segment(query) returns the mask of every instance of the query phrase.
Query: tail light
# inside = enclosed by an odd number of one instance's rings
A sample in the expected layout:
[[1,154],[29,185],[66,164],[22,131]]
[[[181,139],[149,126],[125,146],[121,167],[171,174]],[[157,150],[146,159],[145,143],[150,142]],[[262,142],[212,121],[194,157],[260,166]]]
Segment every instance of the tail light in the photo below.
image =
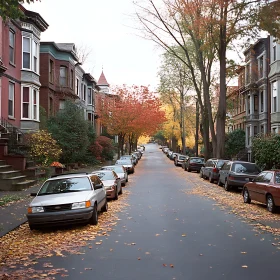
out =
[[214,168],[213,171],[215,173],[219,173],[219,169],[218,168]]

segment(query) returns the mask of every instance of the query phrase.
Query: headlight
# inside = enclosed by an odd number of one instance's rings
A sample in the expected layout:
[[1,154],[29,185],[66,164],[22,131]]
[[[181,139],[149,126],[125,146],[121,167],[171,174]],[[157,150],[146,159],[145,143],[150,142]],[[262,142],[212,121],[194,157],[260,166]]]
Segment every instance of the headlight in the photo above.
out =
[[28,212],[29,214],[34,213],[40,213],[44,212],[44,208],[40,206],[36,206],[38,207],[30,207],[28,208]]
[[82,202],[76,202],[72,204],[72,209],[78,209],[87,208],[91,206],[91,202],[89,201],[84,201]]

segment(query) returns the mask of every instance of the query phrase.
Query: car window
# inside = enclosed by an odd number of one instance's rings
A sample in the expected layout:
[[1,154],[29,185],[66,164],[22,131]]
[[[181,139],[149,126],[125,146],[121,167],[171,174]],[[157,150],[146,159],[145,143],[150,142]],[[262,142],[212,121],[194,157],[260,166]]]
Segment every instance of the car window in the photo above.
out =
[[125,165],[130,164],[131,164],[131,161],[129,160],[118,160],[117,159],[116,164],[127,164]]
[[92,187],[88,178],[89,177],[75,177],[73,178],[65,178],[54,180],[52,180],[46,181],[38,193],[38,195],[55,194],[69,192],[92,190]]
[[231,164],[232,163],[229,162],[225,163],[224,163],[223,167],[222,165],[222,170],[230,170]]
[[229,161],[225,161],[219,160],[216,164],[217,169],[218,168],[222,167],[224,163],[228,162]]
[[280,172],[275,172],[275,182],[276,184],[280,184]]
[[265,179],[265,182],[269,183],[271,180],[273,176],[272,172],[267,172],[264,179]]
[[179,160],[183,160],[187,158],[184,156],[179,156]]
[[245,163],[240,162],[236,163],[233,163],[232,170],[233,171],[237,173],[245,173],[256,174],[260,173],[260,170],[255,164],[251,163]]
[[[191,161],[189,162],[194,163],[204,163],[204,159],[200,158],[193,158],[189,160]],[[213,162],[209,163],[212,164],[212,163]]]
[[257,176],[255,177],[254,181],[257,182],[265,182],[265,178],[266,172],[262,172]]
[[114,176],[115,172],[113,171],[111,172],[94,172],[94,174],[98,176],[101,181],[104,180],[114,180],[115,178],[115,174]]

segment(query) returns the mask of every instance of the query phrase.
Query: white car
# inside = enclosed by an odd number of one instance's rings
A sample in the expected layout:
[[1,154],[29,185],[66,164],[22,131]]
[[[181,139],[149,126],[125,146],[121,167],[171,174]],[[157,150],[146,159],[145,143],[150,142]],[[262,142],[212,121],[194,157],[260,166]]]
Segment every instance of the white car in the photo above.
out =
[[128,182],[128,174],[125,168],[121,165],[112,165],[110,166],[105,166],[101,167],[101,170],[111,170],[115,171],[119,178],[120,178],[122,186],[125,186],[126,182]]
[[134,166],[131,160],[129,159],[120,159],[116,161],[115,165],[120,165],[125,166],[123,167],[127,170],[128,174],[133,174],[134,172]]
[[32,192],[30,196],[35,196],[28,208],[27,219],[31,230],[44,226],[62,225],[88,222],[94,225],[98,224],[98,211],[106,212],[108,209],[105,187],[101,181],[96,175],[84,173],[77,173],[75,174],[69,174],[55,175],[44,182],[37,194]]

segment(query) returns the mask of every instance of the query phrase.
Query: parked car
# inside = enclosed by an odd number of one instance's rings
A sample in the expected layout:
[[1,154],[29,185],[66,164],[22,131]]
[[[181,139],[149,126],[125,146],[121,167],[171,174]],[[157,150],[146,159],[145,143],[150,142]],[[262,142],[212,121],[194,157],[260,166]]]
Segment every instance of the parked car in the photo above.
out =
[[164,147],[163,149],[162,147],[162,152],[166,154],[169,150],[169,148],[168,147]]
[[270,170],[268,171],[263,171],[250,182],[246,183],[243,188],[242,194],[243,194],[244,203],[251,203],[251,200],[253,200],[266,204],[268,211],[275,212],[276,207],[280,206],[280,170]]
[[119,194],[122,194],[122,187],[120,178],[118,176],[115,171],[111,170],[98,170],[93,172],[92,173],[92,174],[97,175],[102,182],[106,190],[107,199],[108,198],[109,198],[117,200]]
[[170,157],[173,153],[173,151],[169,150],[166,155],[167,155],[168,158],[170,158]]
[[142,153],[139,151],[136,151],[132,153],[138,158],[138,162],[141,158],[142,156]]
[[135,166],[138,162],[138,160],[137,156],[136,156],[132,154],[130,155],[124,155],[120,156],[120,160],[124,160],[129,159],[131,160],[133,165]]
[[37,193],[31,193],[31,196],[35,196],[28,208],[27,219],[31,230],[44,226],[60,225],[82,223],[88,222],[94,225],[98,224],[98,211],[106,212],[108,209],[105,187],[99,177],[93,174],[81,173],[77,173],[75,174],[69,174],[55,175],[44,182],[43,184]]
[[187,157],[182,164],[182,168],[186,171],[187,170],[188,172],[195,171],[198,173],[200,172],[201,167],[203,167],[205,162],[204,158],[198,157]]
[[104,170],[111,170],[115,171],[119,178],[120,178],[122,186],[125,186],[128,181],[128,174],[126,169],[121,165],[112,165],[108,166],[104,166],[99,169]]
[[260,172],[260,170],[258,166],[254,163],[247,162],[241,161],[229,161],[224,163],[219,172],[218,186],[219,185],[220,186],[224,185],[225,190],[228,191],[233,187],[238,188],[243,188],[244,184],[248,182],[248,181],[252,181]]
[[176,156],[181,155],[179,153],[173,152],[172,151],[171,157],[170,155],[169,159],[174,161]]
[[187,159],[187,156],[179,154],[175,157],[174,161],[174,165],[177,166],[182,166],[183,162]]
[[229,160],[211,158],[213,159],[208,159],[204,165],[200,170],[200,177],[205,179],[209,179],[209,180],[212,184],[214,181],[218,181],[219,177],[219,172],[222,166],[225,162],[229,162],[227,161]]
[[125,166],[123,167],[127,170],[128,174],[133,174],[135,171],[134,165],[133,164],[131,160],[131,159],[120,159],[116,161],[115,165],[120,165]]

